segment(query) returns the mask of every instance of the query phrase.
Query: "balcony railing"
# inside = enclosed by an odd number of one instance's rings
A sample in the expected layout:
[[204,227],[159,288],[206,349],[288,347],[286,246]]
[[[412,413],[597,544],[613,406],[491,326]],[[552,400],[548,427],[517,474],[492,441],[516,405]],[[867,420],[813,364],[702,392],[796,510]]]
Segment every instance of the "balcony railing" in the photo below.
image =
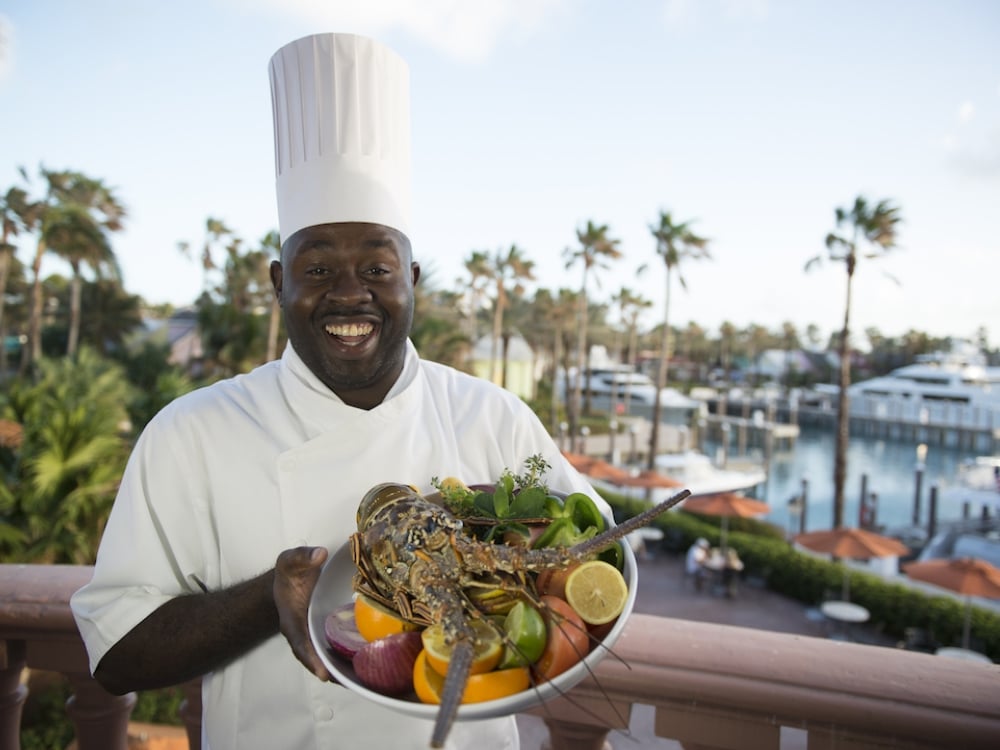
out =
[[[595,675],[564,697],[533,710],[548,725],[553,750],[601,748],[610,729],[626,729],[634,705],[654,707],[656,735],[680,741],[685,748],[755,748],[779,750],[786,729],[806,735],[809,750],[849,748],[1000,748],[1000,666],[961,661],[903,650],[635,614],[614,650],[619,658],[605,658]],[[127,750],[127,722],[136,698],[110,696],[90,678],[85,653],[69,609],[69,597],[91,574],[90,567],[0,565],[0,750],[17,750],[21,712],[27,692],[20,679],[24,667],[66,674],[74,691],[66,710],[76,728],[79,750]],[[196,684],[185,686],[188,699],[182,713],[192,750],[200,747],[200,696]]]

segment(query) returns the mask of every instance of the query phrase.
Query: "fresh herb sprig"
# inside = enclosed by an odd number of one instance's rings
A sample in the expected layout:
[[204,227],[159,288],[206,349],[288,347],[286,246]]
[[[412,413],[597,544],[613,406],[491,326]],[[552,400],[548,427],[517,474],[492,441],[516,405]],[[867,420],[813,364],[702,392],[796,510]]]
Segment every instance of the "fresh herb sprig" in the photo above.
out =
[[572,493],[565,501],[550,492],[543,478],[551,466],[539,453],[525,459],[523,473],[516,474],[508,468],[504,470],[490,491],[470,488],[457,479],[431,480],[433,486],[439,491],[446,506],[454,513],[478,529],[478,535],[485,541],[490,541],[509,532],[514,532],[528,539],[531,535],[529,524],[536,526],[547,525],[546,529],[534,543],[534,547],[553,546],[569,546],[593,537],[605,529],[605,522],[592,499],[581,493]]

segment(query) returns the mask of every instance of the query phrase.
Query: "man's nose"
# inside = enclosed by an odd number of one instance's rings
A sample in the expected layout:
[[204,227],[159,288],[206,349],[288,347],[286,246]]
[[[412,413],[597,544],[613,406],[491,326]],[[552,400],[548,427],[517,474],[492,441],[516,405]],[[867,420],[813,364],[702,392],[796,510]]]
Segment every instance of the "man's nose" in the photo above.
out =
[[363,279],[354,273],[337,273],[332,275],[325,295],[336,300],[342,304],[346,304],[371,300],[371,294],[368,286]]

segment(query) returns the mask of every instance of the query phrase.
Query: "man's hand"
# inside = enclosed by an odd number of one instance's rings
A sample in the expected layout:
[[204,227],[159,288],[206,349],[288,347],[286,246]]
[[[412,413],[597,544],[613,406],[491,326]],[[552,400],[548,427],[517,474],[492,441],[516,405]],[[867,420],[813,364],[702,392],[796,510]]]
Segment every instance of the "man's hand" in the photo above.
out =
[[309,601],[322,567],[328,556],[327,550],[322,547],[299,547],[283,551],[279,556],[276,563],[273,587],[274,602],[278,612],[280,632],[284,635],[297,659],[311,672],[322,680],[331,680],[332,677],[313,647],[308,633],[307,616]]

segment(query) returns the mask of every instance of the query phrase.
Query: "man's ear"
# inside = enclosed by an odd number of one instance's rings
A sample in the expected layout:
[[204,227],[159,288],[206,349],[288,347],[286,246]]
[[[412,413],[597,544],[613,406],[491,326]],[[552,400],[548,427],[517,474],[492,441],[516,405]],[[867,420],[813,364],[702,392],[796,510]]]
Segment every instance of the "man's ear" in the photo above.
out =
[[269,273],[272,285],[277,300],[281,305],[282,299],[282,289],[283,275],[281,263],[277,260],[272,260],[269,269]]
[[420,277],[420,271],[421,271],[419,263],[415,261],[411,261],[411,280],[412,286],[416,286]]

